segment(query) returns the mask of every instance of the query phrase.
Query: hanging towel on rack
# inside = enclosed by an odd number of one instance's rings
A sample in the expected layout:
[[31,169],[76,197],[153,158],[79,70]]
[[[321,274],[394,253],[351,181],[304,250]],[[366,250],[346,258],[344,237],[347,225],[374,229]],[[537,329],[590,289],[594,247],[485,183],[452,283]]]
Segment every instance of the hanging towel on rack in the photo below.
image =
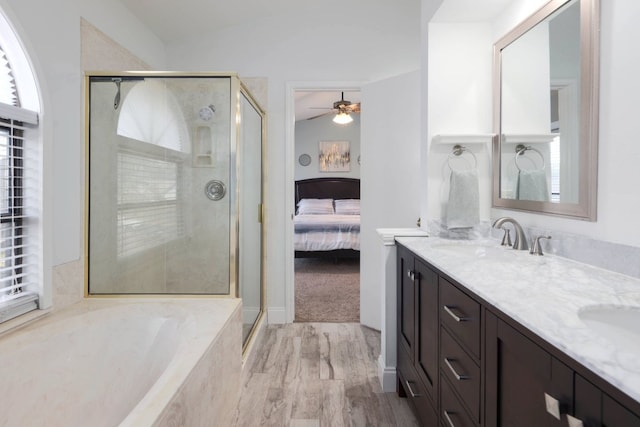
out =
[[516,199],[521,200],[544,201],[548,201],[549,197],[546,174],[544,169],[533,169],[529,170],[519,170],[516,188]]
[[479,184],[477,170],[471,170],[459,171],[451,170],[448,204],[446,217],[447,225],[447,229],[462,228],[467,228],[475,226],[479,223]]

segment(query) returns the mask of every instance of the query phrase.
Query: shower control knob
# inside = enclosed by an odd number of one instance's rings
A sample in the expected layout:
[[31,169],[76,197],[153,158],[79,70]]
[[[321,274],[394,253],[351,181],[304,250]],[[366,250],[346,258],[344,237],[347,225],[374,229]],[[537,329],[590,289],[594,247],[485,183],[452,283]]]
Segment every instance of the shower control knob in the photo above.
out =
[[226,192],[226,188],[223,182],[216,180],[211,180],[205,185],[205,189],[204,191],[206,196],[211,200],[216,201],[221,200],[225,196]]

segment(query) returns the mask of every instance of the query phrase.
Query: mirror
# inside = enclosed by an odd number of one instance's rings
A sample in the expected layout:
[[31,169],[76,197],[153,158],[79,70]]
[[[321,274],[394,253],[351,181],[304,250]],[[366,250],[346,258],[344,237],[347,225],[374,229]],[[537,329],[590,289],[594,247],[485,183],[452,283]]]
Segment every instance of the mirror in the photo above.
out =
[[493,155],[494,171],[493,206],[498,207],[567,216],[594,221],[596,217],[598,111],[599,34],[598,30],[599,0],[552,0],[496,43],[494,47],[494,130]]

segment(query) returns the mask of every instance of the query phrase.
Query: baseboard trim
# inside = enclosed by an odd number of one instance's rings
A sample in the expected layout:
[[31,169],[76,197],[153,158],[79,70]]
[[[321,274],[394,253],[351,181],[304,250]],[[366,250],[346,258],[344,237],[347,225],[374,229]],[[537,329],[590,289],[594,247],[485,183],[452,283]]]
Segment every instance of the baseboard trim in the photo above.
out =
[[276,307],[272,308],[267,308],[267,320],[269,324],[283,324],[287,323],[286,318],[286,311],[284,307]]
[[397,376],[396,367],[390,367],[386,366],[384,359],[381,354],[378,359],[378,373],[381,386],[383,392],[396,392],[397,380]]

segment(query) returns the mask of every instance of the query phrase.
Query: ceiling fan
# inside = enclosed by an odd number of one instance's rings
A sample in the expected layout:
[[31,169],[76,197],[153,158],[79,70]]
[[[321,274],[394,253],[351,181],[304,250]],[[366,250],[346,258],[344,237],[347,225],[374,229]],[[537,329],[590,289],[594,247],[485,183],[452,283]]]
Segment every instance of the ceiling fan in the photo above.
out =
[[336,117],[341,116],[349,116],[350,113],[360,113],[360,103],[352,103],[349,101],[344,99],[344,92],[341,92],[341,100],[337,101],[333,103],[333,107],[309,107],[315,109],[329,109],[330,111],[308,118],[307,120],[311,120],[329,114],[336,114]]

